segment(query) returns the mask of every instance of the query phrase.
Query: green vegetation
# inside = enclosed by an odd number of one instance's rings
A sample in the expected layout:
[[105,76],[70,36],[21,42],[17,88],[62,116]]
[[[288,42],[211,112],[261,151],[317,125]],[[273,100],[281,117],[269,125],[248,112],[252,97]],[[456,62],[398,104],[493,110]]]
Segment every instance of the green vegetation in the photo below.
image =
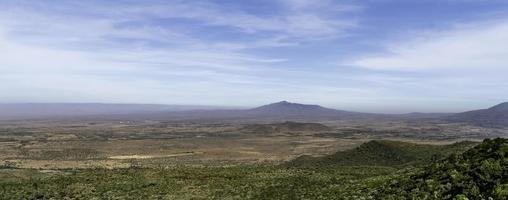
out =
[[380,166],[403,167],[409,165],[415,165],[441,159],[451,154],[460,152],[472,147],[478,143],[471,142],[461,142],[449,145],[444,145],[440,146],[436,145],[432,145],[416,144],[404,142],[380,140],[375,140],[363,144],[357,148],[345,151],[338,152],[328,156],[320,157],[302,156],[286,164],[287,166],[300,167],[331,167],[339,165],[354,166]]
[[[381,175],[387,175],[393,173],[393,169],[381,167],[346,167],[322,171],[295,169],[265,166],[242,166],[240,167],[218,168],[179,167],[168,169],[131,169],[70,171],[59,174],[49,174],[37,172],[32,170],[16,171],[9,170],[3,172],[0,188],[0,199],[137,199],[341,199],[356,187],[355,184],[369,177]],[[342,189],[347,183],[349,190]],[[378,180],[372,180],[378,184],[382,183]]]
[[488,140],[462,154],[453,154],[446,159],[430,164],[423,169],[397,180],[393,180],[392,184],[387,185],[377,194],[384,199],[405,199],[407,198],[418,199],[487,199],[491,198],[498,199],[508,199],[508,139],[499,139]]
[[[386,141],[375,141],[367,143],[351,151],[340,152],[323,158],[300,158],[285,165],[275,166],[196,167],[178,167],[154,169],[137,168],[108,170],[103,169],[75,171],[71,170],[48,173],[32,170],[3,169],[0,173],[0,199],[489,199],[506,199],[508,195],[508,140],[504,139],[487,140],[472,149],[473,143],[465,142],[443,146],[423,145]],[[319,164],[304,164],[310,162]]]

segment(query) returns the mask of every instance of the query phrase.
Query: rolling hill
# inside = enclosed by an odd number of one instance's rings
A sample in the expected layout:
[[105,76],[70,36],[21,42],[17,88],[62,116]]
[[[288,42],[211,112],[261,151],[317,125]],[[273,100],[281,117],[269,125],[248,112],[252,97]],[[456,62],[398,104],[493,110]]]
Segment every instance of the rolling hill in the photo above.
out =
[[283,121],[305,120],[306,121],[331,120],[346,119],[362,119],[386,116],[387,115],[344,111],[327,108],[317,105],[313,105],[293,103],[285,101],[274,103],[250,109],[224,110],[200,110],[176,112],[159,112],[157,118],[162,119],[195,119],[238,120]]
[[480,126],[489,127],[508,127],[508,102],[505,102],[492,107],[491,108],[471,111],[460,113],[447,117],[448,120],[456,122],[464,122]]
[[341,166],[393,166],[391,167],[403,166],[409,164],[417,164],[429,162],[446,156],[453,153],[464,151],[474,146],[477,143],[471,142],[461,142],[453,144],[440,146],[436,145],[426,145],[395,141],[379,140],[375,140],[365,143],[354,149],[344,151],[340,151],[328,156],[320,157],[313,157],[305,155],[300,157],[285,164],[286,166],[297,167],[318,167]]
[[461,154],[453,154],[444,159],[430,163],[421,169],[407,174],[402,174],[401,177],[390,181],[382,187],[377,189],[375,195],[376,199],[481,199],[508,199],[508,161],[507,157],[508,151],[508,139],[497,138],[495,139],[487,139],[475,147]]
[[327,108],[317,105],[313,105],[293,103],[285,101],[274,103],[266,105],[251,109],[245,111],[246,116],[261,118],[278,118],[285,119],[283,118],[296,119],[307,119],[312,118],[321,119],[325,119],[362,118],[375,116],[377,114],[371,114],[338,110]]

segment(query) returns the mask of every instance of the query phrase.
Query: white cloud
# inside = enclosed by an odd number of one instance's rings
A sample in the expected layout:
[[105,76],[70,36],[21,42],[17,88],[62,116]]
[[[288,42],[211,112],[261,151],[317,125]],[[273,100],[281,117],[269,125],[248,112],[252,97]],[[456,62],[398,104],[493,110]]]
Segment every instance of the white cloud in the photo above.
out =
[[426,72],[451,73],[489,72],[498,71],[508,72],[508,46],[508,21],[500,21],[502,22],[474,24],[458,27],[454,30],[422,34],[417,36],[415,40],[403,42],[393,41],[393,43],[387,45],[387,53],[383,55],[363,57],[353,62],[353,65],[375,70],[403,71]]
[[267,16],[260,16],[244,12],[234,9],[228,9],[215,4],[191,2],[181,3],[173,3],[169,6],[159,5],[152,5],[131,7],[127,6],[116,10],[116,13],[121,16],[142,15],[154,16],[166,18],[179,18],[195,20],[208,25],[232,27],[246,33],[253,34],[263,32],[272,32],[272,37],[288,39],[289,38],[303,40],[313,40],[323,38],[337,37],[345,31],[357,25],[357,19],[350,17],[346,18],[337,16],[344,13],[349,13],[357,11],[358,6],[343,5],[338,6],[334,3],[327,1],[299,1],[289,0],[291,1],[282,0],[282,3],[289,9],[280,11],[278,14]]
[[[386,45],[386,52],[382,54],[364,56],[347,64],[358,67],[367,74],[356,77],[367,82],[373,82],[376,86],[384,89],[386,97],[391,98],[385,105],[392,104],[395,111],[399,103],[400,107],[434,108],[443,111],[458,112],[472,109],[472,104],[477,108],[487,107],[508,100],[508,94],[503,91],[508,91],[508,45],[508,21],[503,20],[457,25],[448,30],[434,31],[423,31],[419,34],[412,35],[412,39],[406,40],[394,40]],[[384,102],[383,98],[376,97],[380,102]],[[411,36],[404,36],[404,38],[411,38]]]

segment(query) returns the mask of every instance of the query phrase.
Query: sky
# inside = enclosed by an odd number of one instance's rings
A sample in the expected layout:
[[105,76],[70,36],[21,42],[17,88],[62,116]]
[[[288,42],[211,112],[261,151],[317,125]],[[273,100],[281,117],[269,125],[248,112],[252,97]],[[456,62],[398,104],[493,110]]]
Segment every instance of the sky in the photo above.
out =
[[87,1],[57,0],[0,0],[0,103],[25,102],[73,102],[140,103],[240,106],[250,107],[285,100],[293,102],[315,104],[338,109],[368,112],[398,113],[411,112],[456,112],[489,107],[508,100],[508,1],[502,0],[290,0],[152,0],[140,1],[120,0],[114,1],[92,0]]

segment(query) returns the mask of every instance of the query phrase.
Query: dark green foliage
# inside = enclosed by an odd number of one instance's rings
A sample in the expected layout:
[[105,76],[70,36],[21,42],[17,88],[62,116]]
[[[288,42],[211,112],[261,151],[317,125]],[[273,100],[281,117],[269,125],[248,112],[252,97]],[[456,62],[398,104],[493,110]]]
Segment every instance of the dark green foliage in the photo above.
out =
[[487,199],[491,198],[496,199],[508,199],[508,140],[499,138],[491,140],[488,139],[476,147],[469,150],[462,154],[453,154],[446,159],[441,161],[432,163],[423,169],[399,180],[394,180],[393,184],[386,185],[382,191],[378,193],[379,198],[386,199],[408,198],[425,199]]
[[328,156],[318,157],[302,156],[286,164],[286,166],[299,167],[329,167],[338,165],[339,166],[355,166],[359,165],[374,166],[398,166],[412,164],[418,164],[440,159],[445,157],[450,154],[463,151],[475,145],[477,143],[469,142],[463,142],[442,146],[432,145],[416,144],[404,142],[379,140],[375,140],[363,144],[357,148],[351,150],[339,152]]
[[[392,174],[394,169],[388,168],[366,167],[345,167],[320,171],[296,169],[288,169],[266,166],[242,166],[240,167],[217,168],[179,167],[168,169],[146,169],[92,170],[68,172],[63,174],[51,175],[26,171],[23,173],[31,173],[27,176],[16,175],[17,179],[6,177],[0,181],[0,199],[151,199],[342,199],[357,187],[364,187],[353,185],[369,177]],[[342,190],[346,184],[350,190]]]

